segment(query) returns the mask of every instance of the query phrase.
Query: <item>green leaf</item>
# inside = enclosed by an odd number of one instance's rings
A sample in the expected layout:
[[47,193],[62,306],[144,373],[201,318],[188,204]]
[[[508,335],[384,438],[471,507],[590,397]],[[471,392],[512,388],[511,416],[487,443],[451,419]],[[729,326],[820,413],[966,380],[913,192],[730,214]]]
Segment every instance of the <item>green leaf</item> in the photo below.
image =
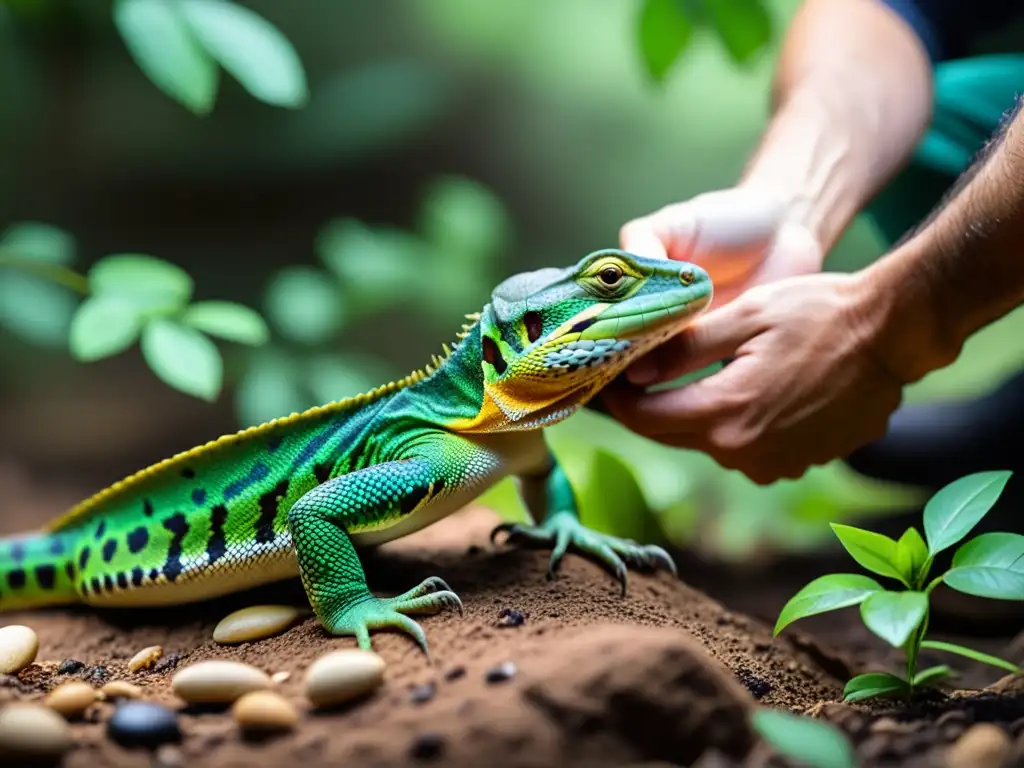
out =
[[967,594],[996,599],[1024,600],[1024,535],[997,532],[981,535],[963,545],[954,556],[951,569],[942,577],[945,583],[952,588]]
[[12,269],[0,269],[0,323],[12,333],[28,343],[51,348],[59,348],[66,345],[69,325],[77,303],[75,297],[65,289],[41,278]]
[[877,582],[869,577],[858,574],[830,574],[818,578],[809,583],[788,601],[781,611],[772,635],[777,635],[788,625],[798,619],[859,604],[872,595],[884,591],[883,587]]
[[142,332],[141,349],[146,362],[158,377],[173,388],[190,395],[209,401],[215,400],[221,389],[223,376],[223,363],[220,353],[210,339],[198,331],[166,318],[155,318],[146,325]]
[[640,12],[638,28],[640,49],[649,74],[657,82],[662,82],[673,65],[688,45],[693,35],[694,25],[688,17],[682,0],[646,0]]
[[992,471],[972,474],[954,481],[937,492],[927,503],[924,510],[924,528],[929,547],[929,554],[933,556],[963,539],[995,504],[1013,472],[1008,471]]
[[265,299],[265,308],[268,319],[285,338],[298,343],[313,345],[327,341],[340,329],[344,316],[341,296],[334,280],[322,270],[304,266],[289,266],[278,271],[271,280]]
[[896,560],[897,570],[904,576],[904,581],[911,585],[916,585],[926,577],[925,567],[928,563],[928,549],[924,540],[914,527],[910,527],[896,543]]
[[313,405],[313,400],[302,392],[300,380],[300,371],[293,362],[273,349],[265,349],[254,354],[250,360],[236,390],[235,405],[241,424],[246,427],[261,424],[277,418],[300,412]]
[[113,11],[115,23],[131,55],[147,77],[165,93],[196,114],[203,115],[210,111],[215,99],[218,82],[218,73],[216,65],[192,34],[177,5],[166,0],[116,0]]
[[938,665],[921,670],[915,674],[912,684],[914,688],[933,686],[941,680],[955,677],[953,670],[947,665]]
[[249,8],[224,0],[180,0],[182,13],[192,32],[210,55],[232,74],[253,97],[271,105],[294,108],[302,107],[308,100],[309,95],[306,77],[299,57],[291,43],[275,26]]
[[69,334],[69,345],[72,356],[82,362],[93,361],[120,353],[132,345],[139,336],[142,326],[142,321],[136,308],[118,297],[105,296],[101,294],[88,298],[80,304],[72,319]]
[[73,237],[65,231],[51,225],[35,222],[22,222],[10,226],[0,237],[0,263],[6,259],[27,260],[64,265],[71,263],[75,256],[75,242]]
[[848,703],[877,697],[881,698],[909,694],[909,687],[906,681],[894,675],[887,673],[878,672],[858,675],[848,681],[844,689],[843,700]]
[[896,542],[885,535],[850,526],[832,523],[831,527],[843,545],[856,562],[868,570],[878,574],[902,580],[902,575],[898,567]]
[[745,64],[749,62],[770,43],[772,35],[772,21],[767,9],[761,0],[703,0],[704,7],[721,40],[732,60],[738,64]]
[[258,346],[268,342],[269,330],[263,318],[254,310],[246,306],[232,302],[222,301],[206,301],[193,304],[187,308],[181,317],[183,323],[198,330],[223,339],[243,344]]
[[184,306],[191,297],[194,285],[191,277],[180,268],[170,263],[150,256],[134,254],[119,254],[105,257],[95,264],[88,273],[89,288],[93,294],[116,297],[147,313],[164,313],[174,311]]
[[952,653],[1017,674],[1022,672],[1021,668],[1009,661],[962,646],[956,644],[940,641],[932,641],[926,640],[921,643],[921,648]]
[[758,707],[751,714],[751,724],[755,731],[779,753],[793,761],[814,768],[856,768],[857,762],[852,747],[842,732],[836,727],[827,722],[778,710]]
[[861,617],[868,629],[895,647],[900,648],[904,646],[916,628],[920,625],[928,610],[928,597],[922,592],[910,591],[902,592],[884,591],[872,595],[860,605]]
[[586,484],[579,492],[580,516],[584,524],[603,533],[644,543],[665,544],[664,535],[656,517],[645,497],[631,468],[616,453],[600,448],[593,451]]
[[498,255],[510,236],[511,227],[503,204],[489,189],[472,180],[456,177],[443,177],[433,182],[425,195],[420,214],[419,227],[424,236],[445,260],[461,265],[473,265],[478,271],[485,260],[491,260]]

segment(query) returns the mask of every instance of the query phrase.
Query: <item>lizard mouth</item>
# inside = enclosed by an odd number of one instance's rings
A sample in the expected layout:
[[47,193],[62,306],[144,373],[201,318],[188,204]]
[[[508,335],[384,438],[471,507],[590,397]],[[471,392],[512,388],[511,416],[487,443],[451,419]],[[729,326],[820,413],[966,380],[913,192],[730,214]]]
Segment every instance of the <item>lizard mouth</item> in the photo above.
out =
[[654,329],[701,313],[710,305],[712,297],[710,293],[696,296],[691,291],[681,290],[670,293],[661,293],[638,297],[619,304],[600,304],[593,307],[552,333],[548,341],[571,342],[582,340],[629,340],[649,333]]

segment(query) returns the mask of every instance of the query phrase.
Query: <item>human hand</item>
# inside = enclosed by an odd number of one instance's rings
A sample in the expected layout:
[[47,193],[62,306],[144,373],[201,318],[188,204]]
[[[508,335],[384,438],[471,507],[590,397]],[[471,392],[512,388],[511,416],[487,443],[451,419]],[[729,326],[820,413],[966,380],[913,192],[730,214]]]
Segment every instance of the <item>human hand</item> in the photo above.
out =
[[763,189],[740,186],[702,194],[684,202],[669,205],[651,214],[628,222],[620,230],[620,244],[623,249],[643,256],[668,258],[693,262],[707,270],[715,287],[714,310],[725,306],[748,288],[787,277],[817,272],[821,267],[823,250],[812,232],[787,216],[788,207],[778,198]]
[[705,451],[726,468],[740,470],[756,482],[766,484],[780,478],[797,478],[813,465],[827,463],[884,434],[889,417],[902,400],[903,375],[888,363],[900,357],[883,345],[888,305],[860,275],[818,274],[786,279],[752,288],[725,306],[695,320],[668,344],[655,349],[644,361],[649,367],[634,384],[648,385],[668,381],[732,355],[736,358],[719,372],[681,388],[650,393],[621,381],[605,390],[604,399],[610,413],[633,431],[668,445]]

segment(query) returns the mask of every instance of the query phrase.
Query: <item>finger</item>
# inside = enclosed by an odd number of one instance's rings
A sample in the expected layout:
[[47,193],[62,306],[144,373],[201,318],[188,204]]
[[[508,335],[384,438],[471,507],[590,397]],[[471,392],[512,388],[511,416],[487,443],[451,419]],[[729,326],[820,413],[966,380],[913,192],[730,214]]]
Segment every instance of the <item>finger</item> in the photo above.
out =
[[652,226],[652,217],[644,217],[629,222],[620,229],[620,247],[625,251],[649,258],[667,259],[668,255],[664,243]]
[[695,319],[691,324],[637,361],[626,372],[627,381],[637,386],[647,386],[672,380],[727,358],[734,357],[740,346],[763,331],[763,322],[760,313],[751,311],[751,301],[741,297],[731,303]]
[[611,415],[631,430],[646,437],[671,444],[677,447],[704,450],[707,446],[706,436],[712,423],[722,410],[721,386],[719,380],[732,366],[717,374],[677,389],[648,393],[636,388],[612,387],[605,390],[604,397]]

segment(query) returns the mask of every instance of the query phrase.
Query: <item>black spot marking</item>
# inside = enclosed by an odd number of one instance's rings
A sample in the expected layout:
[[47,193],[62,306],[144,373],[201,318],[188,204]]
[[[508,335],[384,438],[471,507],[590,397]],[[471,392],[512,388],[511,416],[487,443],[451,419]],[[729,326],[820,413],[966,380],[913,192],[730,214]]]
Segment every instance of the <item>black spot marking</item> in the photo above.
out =
[[140,552],[147,546],[149,534],[145,526],[139,526],[128,533],[126,540],[127,545],[129,550],[132,554],[136,554]]
[[10,559],[15,563],[20,563],[24,560],[25,554],[25,549],[24,544],[20,541],[16,541],[11,544],[9,552]]
[[194,469],[190,467],[186,467],[181,470],[181,476],[187,479],[193,479],[196,474]]
[[140,566],[135,566],[132,571],[131,576],[131,582],[133,586],[138,587],[142,585],[145,575],[143,570]]
[[105,520],[100,522],[96,530],[95,535],[95,539],[98,540],[102,539],[106,529]]
[[104,562],[110,562],[113,558],[116,552],[117,546],[117,540],[114,538],[109,538],[104,544],[102,550],[102,555]]
[[79,566],[79,570],[83,570],[85,569],[90,557],[91,551],[89,545],[82,548],[79,554],[78,564]]
[[67,561],[64,567],[65,573],[67,577],[70,581],[75,581],[76,573],[75,567],[72,561]]
[[191,493],[191,498],[193,502],[196,506],[201,506],[205,503],[207,494],[205,490],[200,488],[196,488]]
[[54,555],[60,555],[65,553],[65,547],[64,540],[60,536],[56,536],[51,539],[50,543],[49,552]]
[[573,373],[578,370],[580,366],[575,364],[572,364],[568,366],[568,373]]
[[438,495],[444,490],[446,486],[446,482],[444,478],[439,478],[434,482],[433,487],[433,495]]
[[189,530],[189,526],[186,516],[179,512],[166,519],[163,523],[164,528],[172,533],[173,537],[169,546],[167,558],[163,568],[163,573],[169,581],[174,582],[182,571],[181,557],[182,551],[182,541]]
[[109,592],[113,590],[114,584],[113,580],[110,574],[106,573],[103,577],[104,589]]
[[100,579],[97,577],[93,577],[91,580],[91,587],[93,594],[99,595],[102,591],[102,587]]
[[491,365],[498,375],[502,375],[507,368],[507,364],[503,357],[497,344],[489,335],[482,338],[482,354],[483,360]]
[[45,590],[50,590],[54,587],[56,579],[56,568],[51,564],[44,564],[35,567],[35,576],[39,587]]
[[79,589],[82,594],[87,596],[90,591],[89,585],[87,581],[83,579],[80,585]]
[[149,580],[154,581],[159,577],[160,572],[158,568],[151,568],[149,575]]
[[314,475],[318,482],[319,483],[323,483],[330,479],[332,464],[333,463],[328,461],[316,464],[313,468]]
[[209,540],[207,544],[208,564],[212,564],[225,555],[227,548],[224,527],[228,514],[228,510],[226,506],[222,505],[217,505],[211,511],[211,515],[210,524],[211,532]]
[[152,502],[148,499],[143,500],[143,512],[146,517],[152,517],[154,513],[154,508]]
[[128,589],[128,582],[126,574],[123,572],[118,572],[116,578],[118,587],[123,590]]
[[267,445],[267,451],[271,453],[276,452],[281,446],[283,442],[283,438],[279,435],[278,436],[274,436],[269,439]]
[[274,522],[278,509],[279,501],[286,496],[288,491],[289,481],[285,479],[277,484],[276,486],[260,496],[259,501],[260,514],[255,527],[255,538],[258,543],[267,543],[275,539]]
[[24,570],[19,568],[8,571],[7,579],[9,587],[13,589],[19,589],[25,586],[26,582],[26,574]]
[[415,488],[400,500],[400,509],[403,516],[407,515],[414,511],[418,505],[430,496],[430,489],[429,485],[423,485]]
[[588,328],[593,325],[596,321],[596,319],[586,319],[579,322],[572,327],[569,332],[572,333],[580,333]]

